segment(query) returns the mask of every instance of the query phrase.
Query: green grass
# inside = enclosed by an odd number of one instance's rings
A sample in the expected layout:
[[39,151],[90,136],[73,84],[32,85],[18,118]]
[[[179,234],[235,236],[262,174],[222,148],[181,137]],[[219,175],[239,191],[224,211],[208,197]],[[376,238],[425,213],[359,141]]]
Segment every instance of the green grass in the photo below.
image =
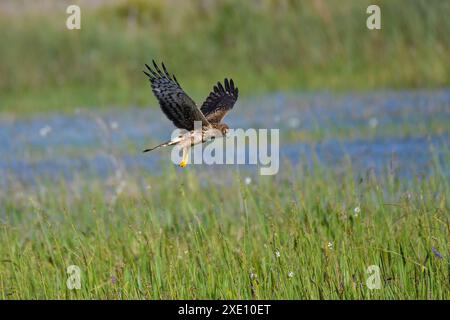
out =
[[[207,177],[192,166],[183,171],[168,169],[163,172],[164,179],[158,176],[135,177],[125,176],[126,186],[118,196],[114,188],[105,193],[105,186],[98,180],[86,180],[78,185],[41,183],[39,189],[24,191],[18,184],[11,194],[2,194],[0,237],[0,299],[93,299],[368,299],[448,299],[450,294],[449,273],[449,182],[437,168],[432,177],[403,180],[388,171],[379,178],[369,175],[356,175],[345,161],[339,172],[316,165],[310,170],[285,164],[280,174],[272,177],[258,177],[249,184],[245,184],[245,176],[237,172],[231,176],[219,172]],[[379,265],[381,273],[381,290],[368,290],[366,269],[371,265]],[[66,268],[75,264],[82,270],[80,290],[68,290]],[[433,247],[442,254],[443,260],[432,253]],[[358,216],[354,215],[354,207],[361,207]]]
[[142,70],[143,64],[154,59],[166,62],[170,71],[176,74],[185,89],[200,103],[215,82],[226,77],[233,77],[241,90],[241,97],[277,90],[354,90],[413,88],[437,88],[450,86],[450,21],[446,15],[450,10],[450,2],[417,0],[406,2],[401,0],[375,1],[382,9],[382,31],[371,31],[366,28],[366,7],[374,1],[293,1],[289,2],[224,0],[211,2],[189,1],[174,4],[166,1],[123,0],[95,7],[88,5],[89,1],[80,1],[82,13],[82,30],[70,31],[65,28],[66,13],[63,5],[46,6],[43,10],[30,9],[15,2],[7,7],[18,7],[12,12],[0,10],[0,27],[2,34],[0,45],[0,112],[20,115],[58,110],[71,111],[77,107],[100,107],[156,104]]

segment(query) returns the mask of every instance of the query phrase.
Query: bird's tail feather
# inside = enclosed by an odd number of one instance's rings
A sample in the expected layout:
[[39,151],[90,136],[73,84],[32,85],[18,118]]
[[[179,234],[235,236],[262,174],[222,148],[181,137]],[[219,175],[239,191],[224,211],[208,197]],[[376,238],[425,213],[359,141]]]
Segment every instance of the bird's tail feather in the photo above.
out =
[[157,149],[161,147],[170,146],[178,143],[180,141],[178,140],[171,140],[173,141],[168,141],[154,147],[143,150],[143,153],[152,151],[153,150]]

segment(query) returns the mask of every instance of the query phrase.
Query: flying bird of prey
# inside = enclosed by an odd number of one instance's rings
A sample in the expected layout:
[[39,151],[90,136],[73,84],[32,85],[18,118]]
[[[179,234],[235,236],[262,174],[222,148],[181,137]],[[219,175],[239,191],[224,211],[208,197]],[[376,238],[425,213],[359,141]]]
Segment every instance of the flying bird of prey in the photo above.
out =
[[[224,79],[224,85],[218,82],[203,103],[199,109],[195,103],[184,91],[181,87],[175,76],[169,74],[164,64],[162,62],[162,71],[158,66],[153,59],[153,68],[145,64],[147,71],[143,71],[149,78],[153,92],[157,99],[163,112],[172,123],[179,128],[189,131],[171,140],[149,149],[144,150],[143,152],[151,151],[160,147],[178,145],[182,148],[183,154],[180,166],[184,168],[187,164],[190,148],[194,145],[208,141],[217,137],[224,137],[228,132],[229,126],[222,122],[228,111],[232,109],[238,97],[238,89],[234,84],[233,80]],[[201,121],[201,128],[194,128],[194,121]]]

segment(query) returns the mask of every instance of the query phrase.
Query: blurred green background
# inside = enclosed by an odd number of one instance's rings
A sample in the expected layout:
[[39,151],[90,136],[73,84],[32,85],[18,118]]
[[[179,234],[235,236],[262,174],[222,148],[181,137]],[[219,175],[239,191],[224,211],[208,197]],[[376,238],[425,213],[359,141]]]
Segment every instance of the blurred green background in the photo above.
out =
[[[204,98],[214,82],[227,76],[235,79],[244,97],[272,91],[327,90],[367,90],[371,89],[436,88],[448,86],[450,69],[450,1],[432,0],[395,0],[383,1],[345,0],[278,1],[270,0],[246,1],[229,0],[153,1],[135,0],[111,1],[6,1],[0,2],[0,29],[2,34],[0,44],[0,112],[24,115],[55,110],[70,111],[77,107],[134,106],[156,105],[142,71],[144,63],[154,59],[165,62],[171,73],[175,73],[186,91],[199,102]],[[382,30],[367,30],[366,25],[366,9],[371,3],[381,6]],[[81,30],[68,30],[65,25],[68,15],[65,10],[69,4],[78,4],[81,8]]]

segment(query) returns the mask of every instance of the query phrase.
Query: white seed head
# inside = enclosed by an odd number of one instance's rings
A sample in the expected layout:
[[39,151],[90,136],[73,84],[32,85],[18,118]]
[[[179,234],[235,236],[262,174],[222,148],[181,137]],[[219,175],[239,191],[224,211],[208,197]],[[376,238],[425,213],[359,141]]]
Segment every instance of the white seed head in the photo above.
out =
[[47,126],[42,127],[39,131],[40,136],[45,137],[52,131],[52,129],[49,125],[45,125]]
[[116,121],[112,121],[111,123],[110,121],[110,128],[113,130],[117,130],[119,127],[118,123]]
[[300,120],[299,119],[295,117],[291,117],[288,121],[288,123],[289,127],[293,128],[297,128],[300,124]]
[[378,126],[378,122],[377,118],[373,117],[369,120],[369,126],[372,128],[376,128]]

